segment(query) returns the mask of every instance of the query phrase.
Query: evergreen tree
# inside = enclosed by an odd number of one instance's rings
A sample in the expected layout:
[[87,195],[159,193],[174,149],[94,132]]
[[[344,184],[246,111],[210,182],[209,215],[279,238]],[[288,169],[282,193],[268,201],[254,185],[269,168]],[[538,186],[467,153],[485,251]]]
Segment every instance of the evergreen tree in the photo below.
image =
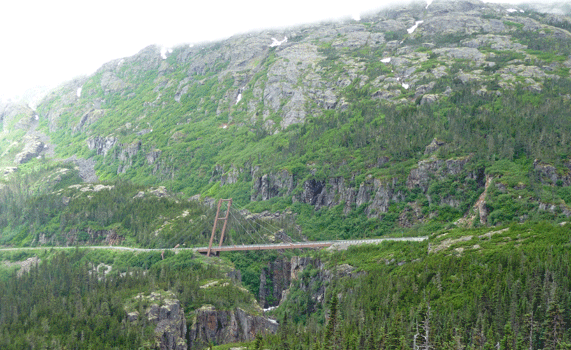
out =
[[563,310],[560,308],[559,304],[555,302],[551,302],[548,307],[546,319],[544,323],[544,349],[552,350],[556,350],[561,342],[564,330]]
[[337,316],[338,298],[335,292],[330,301],[329,317],[324,336],[324,345],[326,350],[331,350],[335,349],[336,343],[335,338],[336,334]]
[[516,350],[516,338],[511,326],[509,322],[505,325],[504,330],[504,337],[502,338],[501,345],[501,349],[504,350]]
[[431,310],[430,303],[424,303],[423,301],[419,308],[416,325],[416,333],[414,336],[414,350],[428,350],[433,349],[433,337],[431,323]]

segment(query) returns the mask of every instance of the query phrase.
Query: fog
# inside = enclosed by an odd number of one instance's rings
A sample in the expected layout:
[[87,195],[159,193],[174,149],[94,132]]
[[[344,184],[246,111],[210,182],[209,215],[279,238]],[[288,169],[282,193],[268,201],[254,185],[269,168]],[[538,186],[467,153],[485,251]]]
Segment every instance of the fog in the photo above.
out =
[[27,89],[36,86],[53,86],[77,76],[91,74],[104,63],[114,59],[132,55],[148,45],[157,44],[167,48],[177,44],[220,40],[236,34],[260,29],[290,26],[326,20],[349,18],[359,19],[360,15],[384,7],[405,2],[358,0],[340,2],[326,1],[305,1],[299,0],[272,2],[255,0],[233,1],[181,1],[167,0],[160,2],[146,2],[127,0],[72,1],[68,0],[40,1],[6,1],[1,5],[0,38],[3,53],[0,57],[0,98],[17,98]]

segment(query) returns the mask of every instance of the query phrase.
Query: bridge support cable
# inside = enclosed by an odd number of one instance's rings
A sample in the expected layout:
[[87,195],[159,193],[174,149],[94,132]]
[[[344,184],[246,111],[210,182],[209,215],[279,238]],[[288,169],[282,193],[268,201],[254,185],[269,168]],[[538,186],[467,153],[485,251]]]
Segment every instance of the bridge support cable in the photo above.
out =
[[[252,230],[260,239],[260,243],[262,244],[267,243],[265,239],[260,234],[258,230],[248,219],[244,218],[243,221],[248,224],[251,228],[251,232]],[[251,235],[250,234],[249,230],[243,225],[241,225],[244,230],[249,234],[252,239],[254,243],[256,243],[256,239]],[[239,223],[239,221],[236,217],[232,211],[233,218],[234,217]],[[238,214],[242,217],[244,216],[239,212],[236,214]],[[260,227],[262,227],[261,224]]]
[[[275,226],[270,220],[260,220],[262,223],[259,224],[260,229],[262,229],[266,231],[271,235],[275,235],[275,233],[281,230],[283,230],[285,234],[285,230],[286,229]],[[258,229],[255,228],[250,221],[251,220],[246,220],[246,221],[258,235],[259,237]],[[295,243],[299,242],[298,240],[293,237],[289,236],[291,240],[291,242]],[[237,206],[237,210],[245,210],[245,208],[235,205],[236,208]],[[266,241],[262,237],[261,236],[262,242]],[[242,213],[237,212],[240,214]]]
[[265,225],[269,225],[269,222],[264,220],[257,220],[257,225],[253,225],[252,220],[245,219],[246,222],[258,236],[263,245],[264,243],[268,243],[267,239],[260,233],[262,229],[266,231],[271,235],[272,235],[276,234],[274,233],[280,230],[281,229],[277,228],[273,231],[269,230]]
[[[235,212],[231,212],[232,218],[233,218],[233,222],[237,223],[252,240],[252,241],[255,245],[257,243],[255,238],[245,226],[241,223],[239,217],[238,219],[234,213]],[[266,243],[262,238],[262,241],[259,243],[262,244]],[[254,232],[256,232],[255,230],[254,228]],[[243,219],[246,221],[248,220]],[[247,244],[242,243],[245,245]]]
[[[213,228],[207,252],[207,256],[210,256],[213,242],[215,236],[217,224],[218,220],[223,220],[224,222],[220,236],[219,247],[221,247],[224,239],[224,235],[227,225],[228,218],[230,214],[230,211],[232,203],[232,199],[219,199],[216,215],[213,226]],[[227,202],[227,208],[225,217],[220,217],[220,210],[223,202]]]

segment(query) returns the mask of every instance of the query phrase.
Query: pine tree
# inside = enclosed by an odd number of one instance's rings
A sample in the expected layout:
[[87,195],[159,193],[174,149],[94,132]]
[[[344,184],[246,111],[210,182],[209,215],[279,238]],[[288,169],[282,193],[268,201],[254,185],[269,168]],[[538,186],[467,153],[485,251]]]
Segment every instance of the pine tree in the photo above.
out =
[[507,322],[504,328],[504,337],[502,338],[501,345],[501,349],[504,350],[516,350],[515,346],[516,340],[515,335],[511,327],[511,323]]
[[429,303],[422,303],[420,306],[417,318],[416,327],[416,333],[414,336],[414,345],[413,343],[414,350],[429,350],[434,348],[433,345],[431,327],[431,308]]
[[563,315],[563,311],[560,307],[558,303],[554,302],[549,304],[547,312],[547,317],[544,324],[545,333],[544,334],[544,349],[554,350],[557,349],[559,344],[561,343],[564,330],[563,328],[564,324]]
[[337,295],[334,292],[332,298],[330,302],[330,308],[329,319],[326,328],[324,338],[324,345],[326,350],[330,350],[334,349],[335,345],[335,335],[337,319],[337,315],[338,299]]
[[524,315],[524,319],[526,330],[525,339],[526,337],[525,341],[527,344],[527,349],[529,350],[533,350],[534,346],[535,339],[537,327],[537,321],[535,321],[532,313],[529,313]]

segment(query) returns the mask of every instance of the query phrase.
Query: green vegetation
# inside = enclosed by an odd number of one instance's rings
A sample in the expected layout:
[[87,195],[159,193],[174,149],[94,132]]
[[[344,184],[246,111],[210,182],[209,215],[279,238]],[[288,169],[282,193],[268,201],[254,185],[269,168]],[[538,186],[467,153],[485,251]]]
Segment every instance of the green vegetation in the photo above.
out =
[[[125,321],[126,309],[141,308],[140,303],[133,303],[133,297],[141,293],[172,291],[180,301],[187,318],[191,317],[192,311],[207,303],[221,310],[239,307],[245,310],[255,310],[253,296],[238,285],[230,282],[208,288],[200,288],[202,280],[223,279],[232,266],[217,260],[198,257],[189,252],[165,252],[163,261],[160,252],[139,253],[76,249],[66,252],[41,249],[24,253],[0,253],[0,261],[9,260],[17,261],[31,255],[39,258],[42,262],[17,278],[15,270],[8,277],[0,280],[0,348],[5,349],[37,348],[47,344],[56,348],[104,349],[125,349],[152,348],[155,324],[142,317],[140,322],[134,323]],[[97,266],[104,263],[112,270],[105,274]],[[0,263],[0,277],[5,276],[4,264]]]
[[[384,243],[379,246],[352,247],[346,251],[319,254],[319,259],[331,270],[349,264],[357,269],[347,277],[336,278],[329,282],[316,278],[321,272],[308,268],[303,272],[288,295],[288,302],[277,310],[288,330],[281,335],[266,337],[271,349],[282,348],[284,343],[293,348],[312,349],[322,346],[333,349],[358,348],[360,343],[368,347],[385,349],[412,348],[415,338],[417,347],[423,344],[438,349],[487,349],[502,341],[501,349],[568,349],[571,343],[569,328],[571,322],[569,289],[571,285],[569,275],[571,238],[568,225],[560,227],[544,223],[471,230],[454,230],[435,233],[427,243]],[[319,283],[327,284],[326,300],[323,304],[315,303],[315,296],[320,287]],[[316,311],[307,313],[308,308]]]
[[[225,311],[238,307],[252,314],[261,314],[252,296],[260,294],[261,272],[273,261],[303,255],[311,262],[299,268],[284,305],[271,313],[280,319],[279,334],[260,337],[245,346],[257,349],[334,350],[377,349],[496,349],[569,349],[571,322],[569,234],[571,211],[571,81],[570,72],[571,40],[560,28],[568,30],[571,22],[531,11],[505,15],[491,7],[461,13],[480,13],[477,21],[430,36],[440,23],[427,21],[411,36],[403,29],[412,19],[447,13],[411,4],[412,15],[388,10],[384,19],[333,25],[318,32],[312,27],[300,29],[285,46],[271,47],[239,41],[178,48],[164,61],[150,48],[122,63],[106,65],[95,74],[59,88],[38,105],[38,121],[28,111],[0,117],[0,246],[35,249],[0,253],[0,349],[46,348],[150,348],[153,326],[145,322],[135,325],[125,321],[125,310],[144,310],[138,295],[176,293],[187,315],[207,304]],[[199,258],[187,252],[120,253],[104,250],[81,250],[84,245],[116,245],[157,248],[204,246],[209,242],[218,198],[234,198],[225,243],[231,245],[280,240],[282,234],[297,240],[430,236],[428,241],[352,247],[345,251],[233,252],[218,258]],[[15,157],[24,149],[25,135],[41,135],[48,148],[16,168]],[[92,170],[76,158],[93,161],[99,183],[84,183],[81,177]],[[31,271],[22,273],[21,263],[32,257]],[[113,267],[108,274],[93,270],[102,263]],[[73,250],[46,250],[51,246],[78,246]],[[75,84],[82,84],[82,96],[77,98]],[[233,281],[240,269],[243,286]]]

